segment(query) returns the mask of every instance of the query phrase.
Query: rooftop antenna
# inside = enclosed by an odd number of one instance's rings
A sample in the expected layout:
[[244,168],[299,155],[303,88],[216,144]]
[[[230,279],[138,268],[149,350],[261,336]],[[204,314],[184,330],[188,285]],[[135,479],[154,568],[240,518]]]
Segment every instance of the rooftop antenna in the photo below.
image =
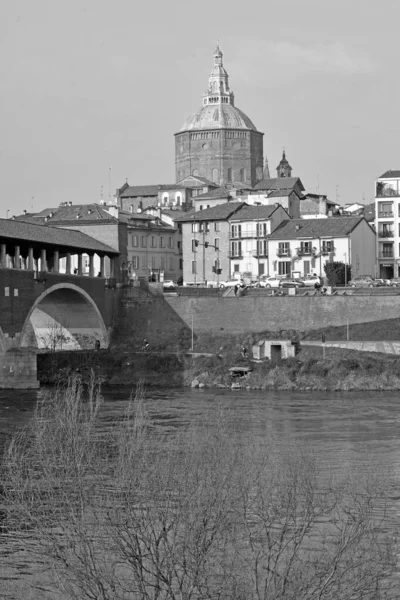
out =
[[32,213],[34,210],[34,203],[35,197],[32,197],[31,200],[32,202],[31,207]]
[[108,170],[108,175],[109,191],[109,199],[111,199],[111,173],[112,167],[110,166]]
[[320,184],[320,177],[318,173],[317,175],[317,184],[316,191],[319,196]]
[[339,194],[339,185],[336,185],[336,204],[339,204],[340,195]]
[[103,193],[104,187],[105,186],[101,185],[100,190],[100,198],[102,202],[103,200]]

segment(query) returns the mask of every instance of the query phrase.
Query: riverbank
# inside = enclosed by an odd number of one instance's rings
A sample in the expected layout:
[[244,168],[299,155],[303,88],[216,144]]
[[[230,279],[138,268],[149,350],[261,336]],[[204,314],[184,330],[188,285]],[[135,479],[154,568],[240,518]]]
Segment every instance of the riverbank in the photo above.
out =
[[[228,388],[232,383],[229,368],[233,366],[250,366],[252,371],[243,383],[244,388],[260,390],[318,390],[322,391],[381,390],[400,390],[400,359],[395,356],[335,348],[325,348],[325,359],[321,347],[300,346],[300,352],[296,357],[273,364],[268,361],[257,363],[244,359],[240,351],[243,344],[249,349],[256,340],[251,337],[225,336],[213,335],[203,339],[197,337],[195,352],[207,352],[212,355],[194,357],[182,352],[155,351],[148,353],[122,352],[115,348],[109,351],[78,353],[60,353],[38,357],[38,372],[41,383],[54,383],[65,380],[74,372],[80,372],[84,378],[89,376],[92,369],[105,385],[134,385],[139,381],[144,381],[146,386]],[[285,332],[287,338],[294,332]]]

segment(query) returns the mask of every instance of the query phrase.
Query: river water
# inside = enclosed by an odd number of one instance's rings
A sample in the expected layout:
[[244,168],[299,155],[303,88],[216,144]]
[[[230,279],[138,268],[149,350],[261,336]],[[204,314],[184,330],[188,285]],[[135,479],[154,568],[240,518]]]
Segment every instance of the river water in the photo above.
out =
[[[279,445],[292,446],[305,442],[316,454],[321,466],[332,471],[348,466],[358,468],[372,457],[377,464],[390,470],[392,482],[388,509],[387,530],[398,529],[400,525],[400,396],[398,392],[273,392],[236,390],[148,389],[146,393],[145,405],[154,426],[167,432],[202,417],[220,405],[231,409],[232,426],[251,435],[260,436]],[[0,447],[2,447],[7,437],[28,422],[34,408],[39,391],[4,391],[0,393]],[[110,427],[123,416],[130,392],[128,388],[103,389],[104,403],[102,411],[103,427]]]

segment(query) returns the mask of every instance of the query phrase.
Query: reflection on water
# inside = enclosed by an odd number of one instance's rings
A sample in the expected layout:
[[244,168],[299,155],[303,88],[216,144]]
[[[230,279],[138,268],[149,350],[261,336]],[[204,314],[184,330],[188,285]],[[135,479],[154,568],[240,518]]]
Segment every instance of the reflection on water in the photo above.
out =
[[[226,390],[194,390],[190,389],[158,390],[148,389],[145,404],[154,427],[166,433],[203,417],[218,406],[229,407],[232,427],[250,435],[258,436],[279,446],[292,446],[305,442],[317,456],[323,470],[329,466],[330,472],[348,466],[360,466],[372,457],[381,467],[391,469],[392,483],[388,518],[385,528],[397,527],[399,519],[400,481],[400,397],[398,392],[355,392],[349,393],[236,391]],[[7,437],[27,422],[32,414],[39,391],[5,391],[0,393],[0,446],[2,447]],[[126,387],[103,390],[105,402],[102,411],[102,428],[106,430],[123,417],[131,390]]]

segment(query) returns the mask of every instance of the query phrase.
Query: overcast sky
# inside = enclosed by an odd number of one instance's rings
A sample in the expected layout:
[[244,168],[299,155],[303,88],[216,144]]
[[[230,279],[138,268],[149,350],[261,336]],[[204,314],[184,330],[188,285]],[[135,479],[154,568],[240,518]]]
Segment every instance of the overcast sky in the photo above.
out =
[[0,9],[0,113],[2,184],[0,217],[53,206],[67,200],[77,203],[99,202],[101,185],[108,199],[110,173],[112,193],[128,179],[131,185],[174,183],[174,136],[188,116],[200,107],[213,61],[215,44],[218,37],[237,106],[246,113],[264,135],[264,149],[273,175],[284,146],[294,172],[309,191],[319,190],[342,203],[373,200],[374,179],[388,169],[400,169],[399,76],[400,3],[396,0],[290,0],[246,1],[206,0],[194,3],[182,0],[152,2],[125,0],[3,0]]

